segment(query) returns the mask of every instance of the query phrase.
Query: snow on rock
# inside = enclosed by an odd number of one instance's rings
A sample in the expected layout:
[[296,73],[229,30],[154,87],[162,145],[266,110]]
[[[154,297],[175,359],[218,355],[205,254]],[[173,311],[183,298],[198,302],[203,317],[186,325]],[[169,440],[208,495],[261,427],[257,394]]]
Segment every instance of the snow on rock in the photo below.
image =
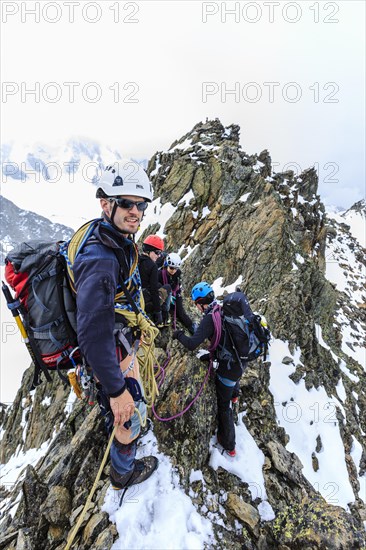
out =
[[150,174],[150,178],[154,177],[158,173],[160,168],[162,165],[161,163],[160,165],[160,156],[158,160],[158,158],[156,158],[156,164],[154,169]]
[[218,296],[222,295],[225,291],[228,293],[234,292],[236,288],[236,286],[240,286],[243,280],[242,275],[240,275],[237,280],[233,283],[224,287],[222,286],[223,278],[224,277],[220,277],[214,281],[211,285],[213,289],[216,296]]
[[40,404],[45,407],[49,407],[51,403],[51,397],[47,397],[47,395],[42,401]]
[[187,248],[184,244],[179,250],[178,253],[180,256],[184,250],[186,250],[186,254],[182,259],[182,263],[184,263],[191,254],[197,249],[199,245],[197,244],[192,247],[189,244]]
[[140,225],[140,228],[136,236],[136,241],[144,231],[150,225],[156,224],[157,219],[160,225],[160,229],[155,233],[164,239],[165,236],[164,229],[167,222],[173,214],[175,212],[176,208],[169,202],[162,205],[159,197],[151,203],[146,211],[143,219]]
[[180,200],[178,203],[178,205],[188,206],[191,199],[194,199],[194,195],[192,189],[190,189]]
[[121,494],[109,487],[102,510],[108,513],[111,521],[115,523],[120,536],[113,545],[111,550],[119,550],[123,548],[145,550],[175,549],[180,548],[195,550],[213,546],[215,541],[211,522],[198,513],[191,500],[185,493],[179,484],[178,474],[174,471],[169,458],[158,451],[157,441],[154,435],[151,431],[141,439],[141,443],[138,449],[137,458],[154,454],[159,460],[159,467],[150,478],[140,485],[132,486],[125,495],[122,506],[118,507]]
[[363,199],[355,204],[346,211],[345,211],[339,207],[335,207],[330,205],[326,205],[326,212],[328,217],[333,219],[339,224],[344,223],[348,225],[352,235],[359,243],[362,247],[366,248],[366,201]]
[[363,286],[363,282],[365,277],[365,265],[360,261],[360,257],[364,256],[362,251],[353,237],[343,229],[339,224],[335,223],[335,228],[337,231],[337,236],[329,235],[327,241],[325,254],[326,264],[326,271],[325,275],[328,280],[333,283],[340,292],[345,292],[353,305],[357,305],[366,302],[366,294]]
[[203,474],[201,470],[193,470],[192,468],[190,476],[190,483],[192,483],[198,481],[204,481]]
[[339,362],[339,358],[336,356],[328,345],[324,340],[322,334],[322,329],[320,325],[316,324],[315,323],[316,335],[317,339],[320,345],[331,353],[332,357],[337,364]]
[[176,150],[185,150],[191,147],[192,147],[191,139],[192,139],[191,137],[186,139],[181,143],[176,144],[176,145],[168,150],[168,153],[172,153]]
[[341,309],[337,313],[337,320],[341,328],[342,342],[341,348],[344,353],[359,363],[366,372],[366,352],[365,348],[366,332],[365,327],[355,320],[354,320],[352,324],[354,328],[353,329],[348,319]]
[[[25,452],[21,451],[19,446],[17,449],[7,462],[6,464],[0,464],[0,485],[6,487],[13,486],[21,479],[24,474],[25,469],[29,464],[35,467],[39,460],[45,456],[56,434],[55,432],[51,438],[51,439],[43,443],[39,449],[32,448]],[[9,503],[10,498],[5,498],[0,503],[0,516],[3,515]],[[13,505],[11,511],[13,517],[20,501],[21,492],[18,499]]]
[[251,193],[249,192],[247,193],[246,193],[239,198],[239,201],[242,202],[246,202]]
[[202,215],[201,217],[202,219],[206,217],[211,213],[210,209],[206,206],[205,206],[202,211]]
[[360,498],[366,503],[366,475],[365,473],[360,477],[359,472],[361,466],[361,462],[363,450],[361,445],[357,439],[352,435],[352,447],[350,453],[357,470],[359,485],[360,483],[360,488],[358,494]]
[[262,508],[258,508],[261,518],[268,521],[274,519],[275,515],[270,505],[267,500],[267,496],[262,469],[264,462],[264,453],[259,449],[252,436],[247,429],[243,421],[244,412],[238,415],[238,424],[235,428],[236,438],[236,449],[237,453],[235,457],[229,457],[226,453],[222,454],[222,448],[217,446],[217,440],[215,435],[211,440],[210,445],[211,456],[210,456],[209,465],[216,470],[221,467],[237,476],[244,482],[248,484],[253,500],[260,498],[262,502]]
[[341,360],[340,364],[340,368],[345,375],[352,381],[355,383],[359,383],[359,377],[350,372],[350,371],[343,360]]
[[[297,348],[294,354],[290,353],[288,343],[274,338],[271,343],[270,391],[273,395],[277,418],[280,425],[284,428],[290,439],[286,447],[288,451],[293,452],[298,456],[303,466],[303,473],[308,480],[322,495],[328,503],[341,506],[348,511],[348,504],[354,501],[355,497],[349,479],[345,459],[345,452],[336,415],[337,406],[341,408],[340,404],[336,398],[329,397],[323,387],[306,390],[305,381],[301,379],[296,385],[290,377],[300,360],[301,349]],[[282,363],[282,357],[293,355],[293,364],[286,365]],[[319,464],[319,469],[314,471],[312,457],[314,452]],[[316,453],[317,441],[318,436],[321,442],[321,449]]]
[[339,397],[342,402],[345,402],[347,395],[346,396],[346,391],[343,384],[342,378],[341,377],[336,387],[336,390]]
[[64,409],[64,413],[67,415],[68,415],[72,412],[73,406],[75,402],[77,399],[76,393],[74,391],[72,387],[70,390],[70,392],[66,402]]

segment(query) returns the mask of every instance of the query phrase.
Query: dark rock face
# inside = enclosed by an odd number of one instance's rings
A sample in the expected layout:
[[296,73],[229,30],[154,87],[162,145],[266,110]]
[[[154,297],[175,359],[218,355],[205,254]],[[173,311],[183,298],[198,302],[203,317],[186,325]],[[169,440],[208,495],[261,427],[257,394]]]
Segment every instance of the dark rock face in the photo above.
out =
[[[269,363],[250,363],[241,380],[240,410],[245,412],[241,420],[264,456],[262,469],[268,501],[275,515],[274,520],[266,521],[260,515],[261,499],[252,495],[249,485],[220,466],[216,471],[209,466],[209,444],[216,427],[216,403],[213,376],[209,378],[199,399],[182,417],[166,422],[153,421],[160,450],[169,455],[180,476],[181,482],[199,512],[211,519],[219,549],[237,549],[363,548],[366,543],[363,523],[366,519],[365,505],[359,495],[359,476],[366,471],[366,452],[363,434],[366,430],[366,382],[363,367],[346,354],[341,329],[347,319],[350,323],[349,346],[359,345],[366,322],[364,300],[351,300],[366,290],[357,269],[365,264],[365,255],[358,243],[350,236],[348,227],[328,220],[317,192],[317,173],[311,168],[296,178],[292,172],[273,174],[269,151],[249,156],[239,146],[239,126],[224,127],[218,119],[197,124],[192,131],[173,143],[168,152],[157,152],[147,165],[157,197],[178,207],[164,227],[168,251],[182,250],[186,299],[192,285],[199,280],[213,281],[222,276],[222,287],[237,282],[247,293],[253,309],[265,314],[274,337],[288,342],[289,352],[281,357],[283,367],[293,365],[291,380],[296,384],[303,380],[307,389],[324,388],[329,396],[337,395],[336,388],[342,379],[346,397],[336,411],[345,452],[347,471],[355,497],[351,515],[341,508],[327,504],[303,474],[303,465],[297,455],[287,449],[290,437],[279,424],[270,385]],[[64,548],[68,534],[77,521],[99,467],[107,442],[97,407],[91,408],[80,402],[70,404],[69,392],[56,377],[51,385],[42,384],[31,397],[27,389],[32,373],[27,370],[13,407],[0,413],[3,435],[0,448],[0,462],[6,462],[18,449],[34,449],[53,438],[46,455],[11,488],[0,488],[7,505],[0,518],[0,548],[43,548],[47,550]],[[171,356],[156,405],[157,414],[166,419],[179,413],[195,398],[206,376],[207,366],[173,340],[168,329],[156,339],[156,356],[162,364],[169,349]],[[75,542],[78,550],[111,548],[118,533],[101,510],[108,482],[108,465]],[[344,264],[343,270],[348,274],[349,287],[343,292],[325,277],[327,266],[326,247],[342,242],[354,252],[358,268]],[[318,472],[325,443],[318,435],[310,457],[314,471]],[[363,451],[358,471],[351,457],[354,436],[362,443]],[[202,470],[202,480],[189,482],[191,470]],[[318,326],[331,350],[320,344]],[[296,347],[301,349],[299,364],[292,356]],[[185,306],[192,316],[198,318],[187,299]],[[161,223],[158,218],[150,232],[158,231]],[[334,246],[334,261],[341,262]],[[26,415],[27,430],[20,424]],[[189,201],[179,202],[189,192]],[[350,377],[344,375],[344,369],[349,369]],[[9,511],[16,506],[13,519]]]

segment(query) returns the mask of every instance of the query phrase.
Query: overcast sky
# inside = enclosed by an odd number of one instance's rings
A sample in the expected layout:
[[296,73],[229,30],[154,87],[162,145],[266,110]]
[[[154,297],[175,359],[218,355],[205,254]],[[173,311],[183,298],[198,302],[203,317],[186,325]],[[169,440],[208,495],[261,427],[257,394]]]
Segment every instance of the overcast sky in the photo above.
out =
[[323,201],[347,207],[365,196],[365,111],[364,33],[365,7],[364,1],[308,2],[206,2],[192,1],[92,2],[80,0],[76,2],[2,2],[2,144],[10,141],[51,144],[75,136],[84,136],[117,148],[123,156],[150,158],[158,150],[167,149],[172,142],[187,132],[200,120],[219,117],[225,125],[235,123],[241,125],[241,145],[249,154],[268,148],[277,171],[288,168],[290,162],[298,170],[316,164],[319,169],[320,191]]

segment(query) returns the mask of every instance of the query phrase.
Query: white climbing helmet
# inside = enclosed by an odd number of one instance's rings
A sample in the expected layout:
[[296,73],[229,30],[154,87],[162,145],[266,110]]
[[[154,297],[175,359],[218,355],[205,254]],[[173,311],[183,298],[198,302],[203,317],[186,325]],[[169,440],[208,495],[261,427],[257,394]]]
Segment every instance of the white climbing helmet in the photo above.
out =
[[96,197],[101,198],[121,196],[132,196],[141,197],[150,202],[152,201],[153,195],[151,183],[144,169],[137,163],[128,159],[123,159],[105,167],[99,182],[99,186],[97,190]]
[[182,260],[178,254],[176,253],[171,253],[166,257],[165,264],[166,266],[178,269],[181,265],[182,264]]

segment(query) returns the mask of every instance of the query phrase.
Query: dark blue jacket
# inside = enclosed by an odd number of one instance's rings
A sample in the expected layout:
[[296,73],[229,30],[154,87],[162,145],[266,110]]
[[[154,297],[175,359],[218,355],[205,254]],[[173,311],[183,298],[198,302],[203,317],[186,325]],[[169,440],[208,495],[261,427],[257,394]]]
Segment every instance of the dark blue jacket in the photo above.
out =
[[[77,311],[77,326],[78,342],[83,355],[102,385],[105,392],[111,397],[116,397],[122,393],[125,385],[124,378],[121,372],[116,352],[116,343],[114,334],[115,322],[114,300],[121,275],[121,269],[113,248],[120,248],[125,252],[126,266],[130,265],[135,253],[135,249],[133,243],[114,230],[112,226],[106,222],[102,222],[101,226],[97,227],[91,238],[76,257],[73,268],[75,280]],[[128,278],[127,269],[123,276],[124,280]],[[106,235],[103,231],[103,226],[109,231]]]

